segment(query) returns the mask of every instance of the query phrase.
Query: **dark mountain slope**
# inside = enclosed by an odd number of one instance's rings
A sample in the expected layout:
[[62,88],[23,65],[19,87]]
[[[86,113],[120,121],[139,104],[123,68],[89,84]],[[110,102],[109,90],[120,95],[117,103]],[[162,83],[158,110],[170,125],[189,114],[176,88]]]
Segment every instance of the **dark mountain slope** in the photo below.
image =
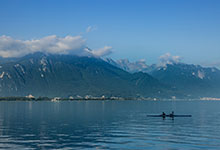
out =
[[[106,62],[101,59],[90,57],[80,57],[69,55],[47,55],[40,53],[36,53],[18,59],[18,58],[0,62],[0,96],[24,96],[30,94],[37,96],[50,96],[48,97],[59,96],[64,97],[80,95],[81,96],[89,95],[96,96],[111,96],[134,97],[138,95],[145,96],[153,96],[154,94],[160,92],[156,95],[161,97],[161,93],[166,93],[168,88],[162,87],[158,81],[147,74],[131,74]],[[169,96],[165,94],[162,96]]]
[[205,96],[209,96],[211,97],[216,96],[220,96],[220,72],[218,69],[214,68],[205,68],[198,65],[192,65],[180,63],[176,64],[168,64],[165,66],[156,68],[150,72],[149,73],[163,83],[171,85],[173,88],[177,88],[181,91],[189,95],[200,96],[200,97]]

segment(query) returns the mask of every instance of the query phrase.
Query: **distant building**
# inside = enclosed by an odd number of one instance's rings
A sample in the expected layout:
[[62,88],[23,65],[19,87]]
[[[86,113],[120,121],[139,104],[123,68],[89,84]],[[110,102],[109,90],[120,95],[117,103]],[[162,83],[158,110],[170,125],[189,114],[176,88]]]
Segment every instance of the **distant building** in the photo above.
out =
[[54,98],[50,100],[52,101],[57,101],[61,99],[60,97],[54,97]]
[[204,98],[200,98],[200,100],[220,100],[220,98],[207,97],[202,97]]
[[89,99],[93,96],[88,95],[87,96],[86,94],[85,99]]
[[172,96],[173,101],[175,98],[176,100],[176,96]]
[[29,95],[24,97],[29,98],[31,99],[36,97],[32,96],[34,95],[29,94]]
[[72,96],[70,96],[69,99],[72,100],[75,98]]

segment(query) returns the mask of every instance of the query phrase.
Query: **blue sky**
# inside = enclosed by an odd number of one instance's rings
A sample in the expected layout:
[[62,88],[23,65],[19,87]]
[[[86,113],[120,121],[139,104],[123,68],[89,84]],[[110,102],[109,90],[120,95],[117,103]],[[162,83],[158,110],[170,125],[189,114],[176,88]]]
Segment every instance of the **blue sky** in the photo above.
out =
[[[58,0],[0,0],[0,36],[4,35],[9,36],[15,39],[24,40],[37,39],[52,35],[56,35],[60,37],[64,37],[68,35],[74,36],[81,35],[86,41],[86,45],[92,49],[98,49],[105,46],[111,46],[113,53],[108,56],[116,59],[123,58],[127,58],[133,61],[144,58],[148,64],[155,63],[161,55],[168,53],[182,57],[183,61],[189,63],[193,63],[205,65],[213,65],[220,66],[220,0]],[[91,27],[92,31],[86,34],[86,28]]]

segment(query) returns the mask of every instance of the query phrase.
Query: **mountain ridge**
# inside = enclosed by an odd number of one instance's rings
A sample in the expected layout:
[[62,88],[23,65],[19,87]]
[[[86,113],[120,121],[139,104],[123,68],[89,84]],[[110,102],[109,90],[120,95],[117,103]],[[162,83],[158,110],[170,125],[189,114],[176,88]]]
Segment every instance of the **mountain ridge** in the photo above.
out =
[[[65,97],[81,95],[80,96],[90,95],[95,96],[114,96],[129,97],[144,96],[144,97],[165,95],[162,91],[169,91],[169,88],[165,87],[161,88],[161,83],[156,79],[145,73],[140,76],[137,74],[132,74],[127,72],[104,61],[100,58],[90,57],[81,57],[69,55],[57,55],[38,53],[34,53],[20,58],[12,59],[9,61],[0,61],[0,96],[23,96],[31,94],[35,96],[47,96],[52,97],[56,96]],[[162,94],[154,95],[160,90]],[[142,82],[137,83],[142,79]]]
[[[116,66],[127,71],[134,72],[138,72],[138,71],[147,73],[151,75],[153,77],[159,80],[160,82],[170,86],[174,89],[177,89],[183,93],[189,96],[203,97],[204,96],[215,96],[219,97],[220,95],[220,70],[214,67],[203,67],[199,65],[180,63],[181,62],[175,63],[176,62],[162,64],[158,65],[155,64],[151,65],[142,65],[145,67],[141,68],[140,67],[141,65],[137,62],[130,63],[128,60],[122,61],[114,61],[114,63],[112,63],[113,61],[105,60],[112,64]],[[138,70],[132,68],[136,68],[134,66],[130,67],[132,63],[133,64],[137,64],[137,66]],[[120,63],[123,62],[125,63]]]
[[[0,59],[0,97],[7,96],[26,96],[30,94],[37,97],[41,96],[54,97],[68,97],[103,96],[108,97],[147,98],[187,98],[220,96],[219,92],[220,86],[220,71],[216,68],[205,68],[198,65],[179,63],[166,64],[162,66],[154,65],[144,65],[145,61],[140,61],[139,63],[133,63],[131,66],[137,71],[128,72],[125,67],[126,63],[124,63],[124,71],[113,59],[104,59],[97,57],[83,57],[71,55],[64,55],[46,54],[38,52],[38,53],[31,54],[18,58]],[[135,69],[135,64],[137,64],[139,67]],[[143,70],[141,72],[141,66],[143,66]],[[124,62],[130,63],[125,60]]]

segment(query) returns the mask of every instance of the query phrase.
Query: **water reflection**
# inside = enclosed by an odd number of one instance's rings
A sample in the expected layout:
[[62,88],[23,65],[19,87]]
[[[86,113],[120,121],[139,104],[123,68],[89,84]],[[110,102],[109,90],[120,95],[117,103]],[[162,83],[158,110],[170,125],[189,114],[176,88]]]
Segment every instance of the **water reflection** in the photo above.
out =
[[64,102],[0,102],[0,149],[74,149],[93,149],[97,148],[102,149],[186,149],[216,149],[220,148],[220,121],[219,117],[220,111],[218,108],[220,102],[184,101],[175,103],[175,114],[192,114],[193,118],[176,118],[173,120],[170,118],[149,118],[145,116],[148,114],[158,114],[163,111],[169,113],[174,107],[171,102],[139,101],[78,101],[74,102],[70,101]]

